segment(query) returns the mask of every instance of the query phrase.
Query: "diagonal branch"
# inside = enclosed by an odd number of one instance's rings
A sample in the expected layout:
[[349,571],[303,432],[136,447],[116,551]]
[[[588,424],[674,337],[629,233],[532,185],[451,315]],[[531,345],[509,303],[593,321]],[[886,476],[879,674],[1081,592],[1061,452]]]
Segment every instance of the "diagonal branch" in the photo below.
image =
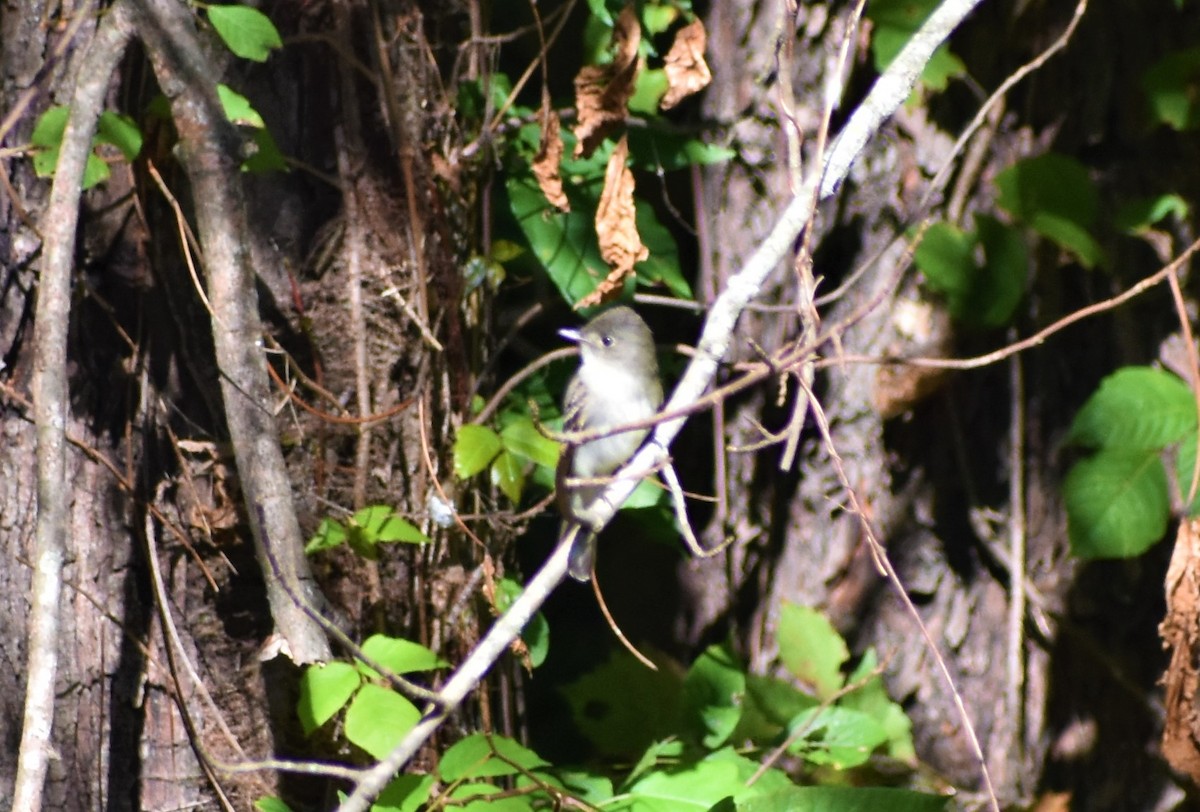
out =
[[[885,71],[835,141],[819,173],[805,181],[758,250],[730,280],[710,308],[695,355],[663,411],[678,412],[697,402],[711,385],[731,343],[738,316],[758,294],[765,282],[790,252],[795,240],[812,216],[815,202],[833,194],[867,141],[907,97],[933,52],[981,0],[945,0]],[[563,579],[571,537],[565,537],[513,606],[495,624],[441,690],[445,706],[427,714],[384,760],[372,768],[337,812],[364,812],[396,771],[410,759],[507,648],[555,586]],[[667,448],[682,429],[686,416],[660,422],[649,441],[622,470],[641,471],[653,469],[667,460]],[[612,484],[592,506],[602,524],[609,521],[635,488],[639,478],[626,478],[618,471]]]
[[289,595],[300,595],[311,607],[324,605],[305,556],[291,489],[269,404],[267,365],[261,345],[262,332],[246,212],[238,163],[239,138],[218,103],[212,65],[204,58],[189,8],[173,0],[138,0],[136,22],[159,83],[169,100],[180,141],[178,153],[189,178],[208,291],[213,308],[212,329],[225,416],[272,616],[292,660],[300,664],[330,659],[331,651],[323,631]]

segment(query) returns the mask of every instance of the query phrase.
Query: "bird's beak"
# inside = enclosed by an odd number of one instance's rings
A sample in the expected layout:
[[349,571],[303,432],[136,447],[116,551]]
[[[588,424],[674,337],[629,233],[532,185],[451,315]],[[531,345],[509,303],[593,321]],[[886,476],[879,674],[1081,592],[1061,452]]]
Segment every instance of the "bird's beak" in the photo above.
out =
[[581,343],[583,338],[579,330],[572,328],[559,329],[558,334],[566,340],[576,343]]

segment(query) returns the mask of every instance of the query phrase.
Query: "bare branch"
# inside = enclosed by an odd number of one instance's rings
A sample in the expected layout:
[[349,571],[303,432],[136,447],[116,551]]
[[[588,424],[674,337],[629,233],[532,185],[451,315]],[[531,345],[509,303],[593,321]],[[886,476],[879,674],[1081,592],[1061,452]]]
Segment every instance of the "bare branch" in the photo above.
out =
[[287,594],[296,594],[315,607],[323,604],[308,564],[273,418],[266,405],[269,401],[267,366],[261,343],[263,330],[259,315],[247,220],[237,159],[239,139],[218,103],[211,65],[204,59],[188,7],[169,0],[138,0],[137,25],[160,84],[170,102],[180,140],[179,155],[190,180],[209,293],[214,310],[212,326],[226,420],[274,623],[287,643],[289,656],[299,664],[330,659],[330,647],[321,629]]
[[[37,512],[24,713],[12,809],[39,811],[51,748],[50,742],[55,701],[55,681],[58,663],[58,633],[63,560],[71,542],[69,512],[72,491],[66,479],[66,428],[68,416],[67,346],[73,262],[83,176],[109,81],[130,37],[126,4],[119,1],[99,26],[80,65],[43,226],[45,257],[39,280],[34,327],[34,354],[32,380],[33,410],[37,440]],[[91,13],[88,7],[75,11],[81,17]]]

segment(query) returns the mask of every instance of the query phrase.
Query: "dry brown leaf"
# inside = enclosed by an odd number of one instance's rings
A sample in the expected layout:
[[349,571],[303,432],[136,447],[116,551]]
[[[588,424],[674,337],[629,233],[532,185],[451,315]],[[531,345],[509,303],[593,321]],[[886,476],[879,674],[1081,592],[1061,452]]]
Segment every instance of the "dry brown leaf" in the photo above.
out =
[[1165,687],[1165,707],[1166,717],[1162,741],[1162,754],[1173,769],[1188,776],[1194,784],[1200,785],[1200,720],[1196,703],[1200,677],[1196,664],[1200,655],[1200,520],[1184,520],[1180,524],[1165,583],[1167,604],[1166,616],[1158,629],[1165,647],[1171,651],[1170,665],[1162,680]]
[[560,164],[564,151],[564,146],[561,136],[559,115],[554,111],[544,107],[543,112],[541,143],[532,165],[532,170],[544,195],[550,203],[563,212],[570,212],[570,205],[564,191],[560,170]]
[[613,32],[613,61],[605,65],[583,66],[575,78],[577,124],[573,131],[578,140],[574,152],[575,157],[585,157],[591,154],[607,134],[615,127],[625,121],[628,103],[633,94],[638,67],[638,53],[641,31],[636,15],[631,6],[627,6],[618,17]]
[[673,44],[665,59],[665,71],[668,81],[668,89],[660,104],[660,109],[668,110],[679,104],[682,100],[706,87],[711,82],[712,76],[704,58],[707,37],[702,21],[698,18],[692,23],[678,31]]
[[598,288],[578,303],[576,307],[584,307],[604,301],[622,287],[625,279],[634,273],[634,264],[649,257],[648,248],[641,242],[636,223],[636,209],[633,196],[635,183],[632,173],[626,165],[628,154],[628,139],[622,136],[607,164],[604,187],[598,204],[595,223],[601,256],[612,270]]

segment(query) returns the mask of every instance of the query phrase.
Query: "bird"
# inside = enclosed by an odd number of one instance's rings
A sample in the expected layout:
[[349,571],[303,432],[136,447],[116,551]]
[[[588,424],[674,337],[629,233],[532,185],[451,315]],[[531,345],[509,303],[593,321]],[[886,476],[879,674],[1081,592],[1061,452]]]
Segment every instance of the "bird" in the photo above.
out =
[[[618,306],[602,312],[579,329],[561,329],[559,335],[580,345],[580,365],[566,388],[563,410],[565,432],[602,431],[647,420],[657,412],[664,401],[653,336],[643,319],[628,306]],[[589,582],[594,567],[596,536],[600,523],[595,502],[609,484],[597,482],[568,484],[568,480],[596,480],[609,476],[634,455],[646,437],[648,428],[639,428],[576,444],[566,444],[556,471],[556,487],[559,510],[566,522],[578,525],[569,558],[568,572],[576,581]]]

